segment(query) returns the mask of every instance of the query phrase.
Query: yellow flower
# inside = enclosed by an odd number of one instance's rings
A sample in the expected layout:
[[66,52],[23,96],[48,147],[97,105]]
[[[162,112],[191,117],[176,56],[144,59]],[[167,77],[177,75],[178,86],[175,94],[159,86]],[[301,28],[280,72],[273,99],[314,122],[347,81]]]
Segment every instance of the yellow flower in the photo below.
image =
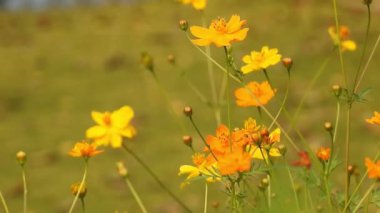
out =
[[340,26],[339,33],[337,33],[336,29],[333,25],[328,28],[328,32],[331,38],[334,43],[334,45],[339,46],[339,41],[341,44],[342,51],[349,50],[347,51],[352,51],[356,50],[357,47],[355,41],[348,39],[350,33],[348,27],[344,26]]
[[[250,149],[250,154],[252,157],[253,158],[263,160],[263,159],[268,160],[268,150],[263,148],[260,149],[257,145],[252,145],[247,147]],[[281,155],[281,154],[278,148],[272,147],[269,150],[269,156],[276,157],[280,157]]]
[[235,89],[236,104],[241,107],[257,106],[261,106],[267,104],[273,97],[275,93],[275,90],[273,90],[267,81],[265,81],[261,83],[261,84],[257,82],[250,82],[246,87]]
[[97,146],[95,144],[91,143],[92,144],[85,142],[77,142],[74,147],[69,153],[70,156],[75,157],[81,157],[88,158],[94,156],[103,152],[103,150],[97,150]]
[[86,132],[87,138],[93,139],[97,145],[102,145],[106,146],[110,145],[115,148],[121,147],[122,143],[122,137],[131,138],[135,136],[136,132],[135,128],[129,123],[134,116],[134,112],[132,108],[128,106],[125,106],[111,113],[107,112],[102,113],[95,111],[92,112],[92,117],[94,121],[98,124],[89,128]]
[[240,20],[240,16],[236,15],[232,15],[229,21],[227,23],[224,18],[220,18],[213,20],[209,27],[210,28],[206,28],[198,26],[192,26],[190,29],[191,33],[198,39],[193,39],[192,41],[195,45],[202,46],[207,46],[213,43],[218,47],[226,46],[230,46],[232,42],[237,41],[241,41],[245,39],[249,29],[247,28],[241,29],[246,22],[246,20]]
[[204,10],[206,6],[207,2],[207,0],[178,0],[183,4],[192,4],[193,7],[197,10]]
[[277,64],[281,60],[281,56],[282,55],[278,54],[278,49],[274,48],[271,49],[270,50],[268,46],[263,46],[260,52],[252,51],[250,55],[245,55],[242,59],[242,61],[247,64],[243,66],[242,65],[241,71],[245,74],[246,74],[253,71],[257,71],[261,70],[266,69],[270,66]]
[[374,114],[374,116],[368,119],[366,119],[366,122],[371,124],[380,125],[380,113],[379,113],[375,111]]

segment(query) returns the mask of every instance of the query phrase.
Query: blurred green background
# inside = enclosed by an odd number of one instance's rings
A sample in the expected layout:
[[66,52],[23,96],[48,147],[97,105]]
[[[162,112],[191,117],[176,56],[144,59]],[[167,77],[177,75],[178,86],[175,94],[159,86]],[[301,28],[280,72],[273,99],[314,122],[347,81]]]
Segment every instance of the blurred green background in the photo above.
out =
[[[193,135],[196,148],[201,147],[201,142],[181,112],[185,105],[193,106],[195,119],[204,134],[214,134],[216,124],[212,110],[199,100],[186,83],[181,73],[186,71],[188,78],[210,98],[206,60],[190,43],[183,32],[178,29],[178,20],[187,19],[191,25],[201,25],[201,14],[188,6],[184,6],[170,0],[139,1],[123,4],[112,1],[102,4],[49,8],[33,10],[24,9],[0,12],[0,144],[0,189],[4,193],[12,212],[20,212],[22,208],[22,186],[20,169],[15,159],[15,153],[19,150],[25,150],[28,155],[27,172],[28,176],[30,212],[66,212],[73,199],[69,185],[80,180],[83,170],[83,160],[69,157],[67,153],[76,141],[83,139],[85,130],[93,124],[90,116],[91,110],[110,111],[127,104],[134,108],[136,116],[133,122],[138,132],[137,138],[130,142],[130,147],[142,157],[168,186],[196,212],[201,211],[203,204],[203,184],[195,183],[182,190],[178,188],[184,177],[177,177],[178,166],[191,163],[191,151],[182,144],[181,138],[183,134],[151,75],[139,65],[141,51],[147,51],[154,57],[156,72],[163,86],[168,92],[172,105],[186,128],[186,133]],[[327,33],[327,28],[334,23],[331,1],[267,0],[210,0],[204,15],[207,21],[219,16],[228,18],[233,14],[240,14],[250,29],[247,40],[234,44],[234,54],[239,65],[243,55],[264,45],[278,48],[283,56],[291,56],[295,62],[287,107],[290,112],[294,112],[306,88],[319,66],[331,51],[332,43]],[[108,148],[105,153],[91,159],[86,200],[88,212],[114,212],[115,210],[137,212],[138,208],[129,191],[116,173],[115,162],[123,159],[130,172],[131,180],[151,212],[181,212],[182,210],[126,152]],[[315,151],[320,145],[328,145],[328,135],[324,132],[323,122],[335,119],[335,101],[329,90],[332,85],[342,83],[337,58],[335,54],[316,86],[308,96],[297,126]],[[352,162],[363,168],[363,157],[375,155],[380,129],[365,124],[364,119],[370,117],[374,110],[380,110],[379,78],[380,51],[376,51],[361,88],[373,87],[366,104],[356,104],[353,109]],[[340,21],[351,28],[352,38],[358,42],[358,51],[344,54],[346,70],[352,78],[357,68],[363,44],[366,22],[366,11],[361,1],[339,0]],[[284,96],[286,85],[286,71],[279,65],[268,70],[280,97]],[[232,110],[232,126],[241,126],[248,116],[258,117],[256,109],[242,109],[234,106]],[[380,30],[379,18],[380,3],[373,5],[373,23],[369,38],[369,50],[373,45]],[[209,200],[224,203],[225,197],[219,187],[214,185]],[[223,51],[213,47],[212,52],[215,58],[224,64]],[[253,73],[246,77],[251,80],[264,80],[262,73]],[[172,53],[176,59],[176,65],[169,64],[166,57]],[[337,182],[343,179],[341,166],[335,176]],[[286,128],[289,122],[281,115],[280,121]],[[273,113],[277,112],[276,104],[270,104],[269,108]],[[343,127],[338,139],[339,144],[343,143]],[[222,73],[215,67],[218,83]],[[224,109],[222,121],[226,122],[226,113]],[[300,144],[299,139],[291,133],[296,142]],[[289,159],[295,159],[290,151]]]

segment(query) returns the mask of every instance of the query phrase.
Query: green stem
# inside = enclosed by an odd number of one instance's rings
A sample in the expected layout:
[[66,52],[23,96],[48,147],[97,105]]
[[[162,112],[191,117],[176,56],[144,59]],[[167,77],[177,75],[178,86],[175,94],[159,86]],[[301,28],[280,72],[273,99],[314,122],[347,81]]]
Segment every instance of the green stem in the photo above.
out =
[[[355,194],[359,191],[360,187],[363,183],[367,176],[368,172],[367,170],[363,175],[361,179],[357,185],[356,187],[351,194],[350,198],[347,203],[346,203],[344,208],[343,211],[344,212],[346,211],[349,206],[350,203],[354,197]],[[380,156],[380,152],[379,150],[374,159],[376,162],[377,160]]]
[[369,35],[370,26],[371,22],[371,15],[370,4],[367,4],[367,12],[368,16],[367,23],[365,39],[364,41],[362,54],[360,59],[358,68],[355,75],[353,90],[353,94],[355,92],[358,79],[362,64],[364,60],[365,55],[367,48],[368,41]]
[[324,183],[327,197],[329,205],[329,209],[331,213],[333,212],[333,207],[330,193],[329,182],[328,184],[328,179],[327,175],[324,175]]
[[0,199],[2,203],[5,213],[9,213],[9,210],[6,202],[1,191],[0,192]]
[[309,94],[309,93],[315,85],[322,74],[331,58],[331,56],[333,52],[331,52],[324,60],[322,64],[321,64],[313,78],[306,89],[301,99],[301,100],[296,109],[296,111],[291,121],[291,124],[288,130],[289,131],[293,129],[296,126],[299,115],[304,105],[305,101]]
[[205,183],[205,192],[204,207],[204,211],[202,212],[207,213],[207,209],[208,197],[208,185],[209,184]]
[[[338,36],[338,50],[340,63],[341,69],[342,74],[344,78],[344,85],[348,90],[348,82],[346,73],[344,68],[344,64],[342,51],[341,40],[340,36]],[[337,34],[339,34],[340,27],[338,18],[337,5],[336,0],[332,0],[333,2],[334,13],[335,25]]]
[[228,77],[230,74],[230,66],[229,59],[230,55],[226,46],[224,46],[225,53],[226,57],[227,65],[227,74],[226,72],[227,80],[227,92],[226,96],[227,108],[227,118],[229,133],[229,138],[230,148],[232,152],[231,130],[231,117],[230,100],[230,80]]
[[23,199],[24,197],[23,205],[24,213],[27,213],[27,196],[28,192],[26,179],[26,175],[24,166],[22,166],[22,173],[23,189]]
[[89,160],[85,159],[85,168],[84,172],[80,185],[73,201],[71,206],[69,210],[69,213],[71,213],[73,210],[77,201],[78,201],[78,199],[83,187],[84,187],[87,175],[88,167],[88,161]]
[[143,213],[147,213],[147,211],[144,205],[143,205],[142,201],[139,196],[132,184],[128,177],[124,178],[125,181],[132,194],[134,198],[138,204],[140,208]]
[[361,205],[367,197],[371,192],[376,185],[376,182],[372,184],[367,191],[360,201],[355,208],[354,207],[353,213],[357,212]]
[[285,106],[285,104],[287,100],[289,92],[290,78],[288,78],[287,86],[286,90],[285,95],[281,104],[280,108],[271,124],[270,123],[269,129],[271,129],[277,120],[283,110]]
[[82,208],[82,212],[85,213],[86,209],[85,211],[85,202],[83,197],[80,198]]
[[263,69],[263,73],[264,73],[266,79],[271,87],[272,89],[273,87],[273,85],[266,70],[267,69]]
[[168,94],[164,88],[161,84],[161,83],[154,72],[151,72],[156,83],[157,84],[162,95],[163,96],[164,96],[166,102],[171,112],[172,116],[174,116],[176,119],[177,124],[179,125],[183,133],[187,131],[185,131],[185,127],[184,125],[179,118],[173,106],[170,102],[170,98],[169,98]]
[[345,148],[345,170],[346,174],[345,191],[345,204],[347,204],[349,199],[349,193],[350,179],[350,175],[348,169],[349,163],[350,145],[349,143],[350,139],[350,128],[351,124],[350,120],[351,114],[351,109],[350,111],[351,106],[348,106],[347,111],[346,135]]
[[201,138],[201,139],[206,147],[207,147],[212,155],[216,161],[218,160],[214,153],[213,152],[210,146],[205,139],[197,126],[192,118],[193,117],[189,117],[190,120],[194,128],[198,134]]
[[373,57],[376,49],[377,49],[378,46],[380,41],[380,33],[373,48],[369,57],[365,66],[366,67],[364,67],[357,84],[356,85],[355,89],[354,90],[354,94],[358,89],[360,84],[368,68],[369,64]]
[[152,177],[159,185],[164,191],[165,191],[179,204],[188,212],[192,212],[191,211],[175,194],[166,187],[166,186],[157,176],[142,159],[134,152],[125,145],[125,143],[122,143],[122,145],[123,149],[127,152],[144,168]]
[[[286,167],[290,180],[292,187],[292,188],[294,195],[295,200],[297,205],[298,211],[299,213],[301,210],[301,209],[299,201],[298,196],[295,185],[293,176],[292,175],[289,167],[287,163],[286,162]],[[284,158],[283,158],[284,160],[286,159]]]
[[336,117],[334,130],[333,141],[333,145],[335,145],[336,141],[337,133],[339,124],[340,116],[340,103],[338,98],[337,101],[337,113]]

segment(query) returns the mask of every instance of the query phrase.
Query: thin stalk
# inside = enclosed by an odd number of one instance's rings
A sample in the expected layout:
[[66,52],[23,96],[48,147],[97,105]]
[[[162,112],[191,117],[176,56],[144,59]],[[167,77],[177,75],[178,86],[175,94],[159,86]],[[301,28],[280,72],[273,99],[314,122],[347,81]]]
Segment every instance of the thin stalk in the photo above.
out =
[[335,123],[333,139],[332,142],[333,140],[333,146],[336,142],[336,140],[339,123],[340,117],[340,103],[338,99],[337,101],[337,113]]
[[214,153],[213,152],[210,146],[205,139],[197,126],[191,116],[189,118],[194,128],[198,134],[201,138],[201,139],[206,147],[210,150],[210,152],[216,161],[218,160]]
[[374,182],[367,191],[360,201],[354,209],[353,211],[354,213],[357,212],[361,205],[367,197],[371,192],[376,185],[376,182]]
[[309,94],[309,93],[315,85],[318,79],[319,79],[326,67],[331,58],[333,52],[331,52],[324,60],[323,62],[318,69],[316,73],[311,81],[308,85],[301,99],[301,100],[296,109],[296,111],[291,121],[291,124],[288,130],[289,131],[293,129],[296,125],[298,118],[299,115],[304,105],[305,101]]
[[[363,175],[356,187],[351,194],[350,198],[347,203],[346,203],[344,208],[343,211],[344,212],[346,211],[350,203],[354,197],[355,194],[359,191],[360,187],[363,183],[367,176],[368,172],[367,170]],[[377,161],[377,160],[380,156],[380,150],[376,155],[374,160]]]
[[283,99],[282,103],[279,110],[276,115],[274,119],[271,124],[270,123],[269,129],[271,129],[277,120],[283,110],[285,106],[285,104],[287,100],[289,92],[290,78],[288,78],[287,86],[284,98]]
[[5,213],[9,213],[9,210],[6,202],[1,191],[0,192],[0,199],[2,203],[4,210]]
[[369,34],[370,27],[371,21],[371,15],[370,4],[366,4],[367,8],[367,12],[368,16],[366,30],[365,40],[364,41],[362,54],[360,59],[358,68],[356,72],[354,81],[353,92],[354,94],[356,87],[357,83],[360,71],[361,71],[361,67],[364,60],[365,54],[367,49]]
[[89,160],[85,159],[85,167],[83,176],[77,192],[71,206],[69,210],[69,213],[71,213],[73,210],[75,206],[77,201],[78,201],[79,196],[85,184],[85,183],[87,177],[88,165],[88,161]]
[[[217,108],[218,102],[216,88],[215,82],[213,65],[211,59],[210,61],[211,56],[211,51],[210,46],[206,46],[205,49],[207,55],[210,56],[210,57],[207,57],[207,65],[209,80],[210,85],[211,89],[212,99],[214,112],[215,114],[215,118],[218,126],[219,125],[221,124],[221,117],[220,112]],[[204,14],[202,12],[202,19],[203,27],[206,27]]]
[[23,188],[23,196],[24,200],[23,203],[23,207],[24,213],[27,213],[27,197],[28,191],[26,179],[26,175],[24,166],[22,166],[22,172]]
[[147,211],[145,207],[142,202],[142,201],[139,196],[132,184],[128,177],[124,178],[124,179],[133,196],[135,200],[138,204],[140,208],[143,213],[147,213]]
[[297,205],[298,211],[299,213],[301,209],[298,197],[298,194],[297,194],[295,185],[293,176],[292,175],[289,167],[287,163],[286,165],[286,168],[289,176],[292,187],[292,188],[294,195],[295,200]]
[[351,124],[350,120],[351,114],[351,109],[350,111],[351,106],[346,106],[348,107],[347,112],[346,134],[345,149],[345,170],[346,174],[345,191],[345,202],[347,205],[349,198],[349,193],[350,179],[350,175],[348,169],[349,163],[350,145],[349,143],[350,139],[350,128]]
[[370,61],[371,61],[378,46],[380,41],[380,33],[373,48],[370,55],[364,68],[363,69],[363,70],[358,81],[354,90],[354,93],[356,93],[363,78],[368,68]]
[[179,204],[188,212],[192,212],[191,211],[175,194],[166,187],[166,186],[157,176],[142,159],[134,152],[125,145],[125,143],[122,143],[122,146],[124,150],[128,153],[145,169],[159,185],[164,191],[165,191]]
[[179,118],[175,110],[170,102],[170,99],[167,92],[166,91],[159,80],[154,72],[152,72],[153,77],[156,83],[157,84],[162,95],[163,96],[164,96],[166,102],[171,112],[171,113],[176,119],[177,124],[179,125],[183,133],[187,131],[185,131],[185,127],[184,125]]
[[85,202],[83,197],[80,198],[82,208],[82,212],[85,213],[85,208],[86,210],[85,206]]
[[[230,148],[232,152],[231,130],[231,118],[230,95],[230,80],[227,76],[227,92],[226,96],[227,108],[227,119],[229,131],[229,138]],[[229,54],[226,46],[224,46],[225,53],[226,57],[227,67],[227,71],[226,76],[230,75],[230,66],[229,59],[230,55]]]
[[207,213],[207,209],[208,199],[208,185],[209,184],[205,183],[205,191],[204,206],[204,211],[202,212]]
[[[348,82],[346,73],[344,68],[344,64],[342,51],[341,40],[340,36],[338,36],[338,50],[340,63],[341,69],[342,74],[344,78],[344,85],[348,90]],[[337,8],[337,0],[332,0],[333,4],[334,11],[334,15],[336,31],[339,34],[340,25],[339,24]]]
[[333,212],[333,207],[330,193],[330,189],[329,187],[327,175],[324,175],[324,183],[327,197],[329,205],[329,209],[331,213]]
[[[270,212],[271,206],[271,179],[269,174],[267,175],[268,183],[268,196],[267,194],[268,198],[268,206]],[[268,152],[268,156],[269,158],[269,154]]]

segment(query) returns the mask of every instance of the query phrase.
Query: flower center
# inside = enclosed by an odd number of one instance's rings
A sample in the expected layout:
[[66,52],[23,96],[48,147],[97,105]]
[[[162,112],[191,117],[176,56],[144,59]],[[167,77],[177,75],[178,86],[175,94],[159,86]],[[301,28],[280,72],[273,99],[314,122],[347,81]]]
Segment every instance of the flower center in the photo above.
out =
[[106,126],[110,126],[111,124],[111,117],[110,113],[106,112],[103,118],[103,121]]
[[227,31],[227,24],[224,18],[219,18],[214,20],[213,20],[211,24],[211,28],[220,33],[226,33]]

